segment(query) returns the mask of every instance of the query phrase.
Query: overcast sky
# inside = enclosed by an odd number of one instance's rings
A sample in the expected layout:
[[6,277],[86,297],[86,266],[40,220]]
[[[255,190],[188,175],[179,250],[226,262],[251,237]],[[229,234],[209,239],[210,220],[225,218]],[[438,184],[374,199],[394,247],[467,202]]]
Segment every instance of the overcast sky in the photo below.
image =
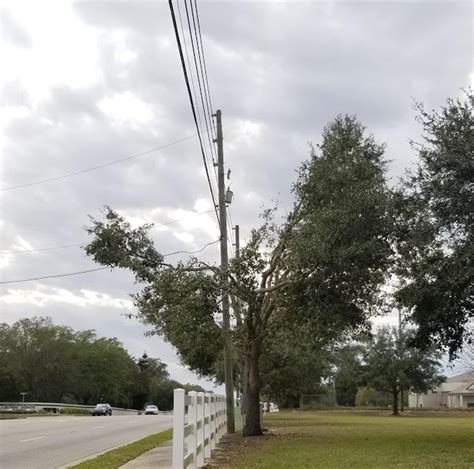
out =
[[[279,200],[283,211],[292,205],[290,191],[295,169],[308,155],[308,142],[318,143],[323,126],[339,113],[355,113],[379,141],[386,142],[391,176],[394,182],[415,159],[407,140],[419,138],[420,130],[414,119],[413,100],[424,102],[428,109],[440,107],[448,97],[457,97],[472,81],[472,2],[440,1],[290,1],[286,3],[209,1],[198,1],[213,106],[223,111],[226,165],[232,169],[231,187],[235,194],[232,210],[233,222],[241,225],[243,241],[250,228],[256,225],[261,208]],[[195,134],[167,1],[41,1],[1,0],[2,147],[1,188],[9,188],[67,174],[160,147]],[[84,228],[90,215],[100,217],[101,206],[110,205],[136,224],[150,221],[158,225],[181,220],[152,230],[158,248],[163,254],[179,250],[195,250],[219,237],[197,141],[195,137],[165,149],[112,166],[53,181],[1,192],[1,251],[33,250],[79,243],[88,240]],[[129,272],[104,271],[75,276],[0,286],[1,321],[11,323],[22,317],[40,315],[77,329],[94,328],[100,336],[118,337],[135,357],[146,353],[167,362],[172,376],[180,381],[203,382],[181,366],[172,348],[159,338],[144,338],[145,326],[124,316],[133,309],[128,294],[137,289]],[[98,268],[78,247],[0,255],[1,281],[32,278]],[[212,245],[201,254],[209,261],[218,261],[218,245]]]

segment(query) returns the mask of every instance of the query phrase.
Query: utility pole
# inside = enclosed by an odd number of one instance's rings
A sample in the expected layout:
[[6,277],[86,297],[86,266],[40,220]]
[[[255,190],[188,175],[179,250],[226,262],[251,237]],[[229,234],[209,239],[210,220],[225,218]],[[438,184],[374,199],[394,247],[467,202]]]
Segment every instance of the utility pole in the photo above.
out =
[[[402,353],[404,345],[402,341],[402,315],[401,308],[399,308],[398,311],[398,326],[399,340],[400,360],[402,357]],[[404,410],[404,401],[403,403],[404,397],[403,388],[404,387],[400,386],[400,411],[403,412]]]
[[222,123],[221,110],[217,110],[215,115],[216,119],[217,133],[218,173],[219,211],[220,230],[221,236],[220,240],[221,270],[223,274],[222,308],[223,320],[224,354],[224,367],[226,398],[227,428],[227,433],[235,433],[234,410],[233,362],[232,357],[232,350],[230,340],[230,318],[227,271],[228,269],[228,253],[227,244],[228,240],[225,181],[224,163],[223,140]]
[[235,225],[234,229],[235,233],[235,256],[238,260],[240,257],[240,229],[239,225]]
[[[235,235],[235,257],[238,261],[240,257],[240,229],[239,225],[235,225],[234,229]],[[239,372],[236,379],[236,395],[238,402],[238,407],[241,408],[240,394],[241,388],[241,381],[240,372]],[[240,280],[239,278],[238,281]]]

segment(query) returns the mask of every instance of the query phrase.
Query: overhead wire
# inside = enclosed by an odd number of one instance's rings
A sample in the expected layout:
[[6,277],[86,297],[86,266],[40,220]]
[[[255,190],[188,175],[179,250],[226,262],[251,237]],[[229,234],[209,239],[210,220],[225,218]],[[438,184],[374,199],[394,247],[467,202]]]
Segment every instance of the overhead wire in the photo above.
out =
[[8,284],[21,283],[25,282],[41,280],[48,279],[64,277],[79,275],[93,272],[105,270],[110,267],[102,267],[98,268],[80,271],[62,274],[58,274],[31,278],[15,280],[4,281],[0,281],[0,285]]
[[[206,63],[202,38],[200,23],[197,1],[194,0],[194,9],[192,0],[190,2],[193,19],[194,30],[198,47],[198,53],[205,96],[207,111],[211,122],[214,115],[207,71],[207,65]],[[216,150],[214,145],[212,145],[212,153],[214,172],[216,183],[218,186],[218,175],[215,161],[217,160]],[[211,126],[211,134],[208,133],[208,139],[212,139],[213,142],[217,140],[215,132],[215,126]],[[199,55],[199,45],[201,53]],[[196,27],[196,19],[197,21],[197,30]],[[196,14],[194,16],[194,10]]]
[[208,247],[215,244],[220,242],[220,238],[216,240],[208,243],[207,242],[204,246],[197,250],[191,251],[182,250],[173,252],[172,253],[164,254],[163,257],[168,257],[173,255],[182,254],[196,254],[202,252]]
[[[177,0],[178,15],[181,29],[181,32],[183,40],[184,50],[188,67],[189,72],[189,76],[194,96],[198,96],[197,95],[194,76],[192,70],[193,70],[189,56],[189,52],[186,37],[181,11],[180,4],[179,0]],[[202,128],[201,113],[198,105],[197,107],[198,109],[197,115],[199,123],[199,127]],[[190,31],[189,34],[191,39]],[[207,121],[206,126],[207,128]]]
[[[49,251],[69,248],[74,247],[79,247],[84,245],[89,242],[85,241],[84,242],[74,243],[56,246],[35,249],[23,250],[17,250],[1,251],[0,255],[19,254],[28,253]],[[186,217],[174,220],[164,223],[157,225],[153,225],[152,228],[158,228],[180,222],[187,219]],[[196,216],[210,213],[215,211],[213,209],[205,211],[199,212],[191,214]]]
[[[204,66],[204,78],[206,85],[207,89],[207,93],[206,100],[208,107],[208,111],[211,116],[213,115],[213,109],[208,78],[207,71],[207,67],[202,40],[202,39],[199,14],[197,4],[197,0],[194,0],[197,22],[198,26],[199,40],[201,47],[202,55]],[[215,134],[216,133],[212,132],[213,138],[215,138]]]
[[1,192],[42,184],[67,178],[103,168],[141,157],[167,148],[193,138],[199,135],[200,130],[198,128],[198,133],[189,136],[150,150],[125,157],[103,164],[91,167],[54,177],[48,178],[19,185],[2,188],[0,190]]
[[[212,183],[210,178],[208,164],[201,134],[206,131],[216,183],[218,179],[215,164],[215,157],[216,151],[213,144],[215,139],[215,128],[213,121],[212,103],[203,46],[197,2],[190,0],[190,6],[195,39],[193,37],[187,1],[184,0],[191,44],[200,98],[206,129],[202,131],[202,123],[199,111],[199,101],[195,105],[184,58],[172,0],[168,0],[184,77],[195,125],[197,132],[190,136],[150,150],[77,171],[28,183],[8,187],[0,188],[0,192],[38,185],[71,177],[138,158],[169,147],[198,136],[200,148],[214,209],[200,213],[202,214],[214,211],[218,222],[220,224],[218,211]],[[97,268],[63,274],[58,274],[40,277],[0,282],[1,285],[8,284],[72,276],[109,269],[106,267]],[[7,251],[0,252],[0,254],[12,254],[47,251],[82,246],[86,243],[73,243],[64,245],[29,250]],[[182,32],[194,95],[197,95],[188,53],[185,34],[178,1],[178,8]],[[209,246],[221,241],[217,240],[206,244],[197,251],[178,251],[164,255],[164,257],[183,253],[192,254],[201,252]],[[163,226],[180,221],[180,219],[156,226]],[[233,240],[231,217],[229,215],[231,226],[230,233]]]
[[[215,183],[216,185],[216,190],[218,193],[218,181],[215,160],[215,149],[213,143],[210,142],[214,140],[214,127],[212,120],[212,110],[210,115],[208,117],[205,109],[203,106],[202,111],[206,127],[207,127],[208,143],[211,154],[211,163],[207,162],[214,168]],[[183,22],[179,0],[177,0],[178,15],[183,39],[184,49],[189,70],[189,75],[194,95],[197,96],[193,71],[189,57],[189,53],[187,43],[185,30]],[[201,114],[199,104],[197,101],[198,116],[199,126],[202,127]],[[189,32],[189,36],[193,50],[194,52],[194,48],[192,36],[192,32],[189,25],[189,21],[188,19]],[[196,79],[199,80],[199,72],[196,66]],[[194,62],[197,60],[193,54]],[[201,103],[203,102],[201,92]],[[201,89],[200,80],[199,82],[199,86]]]
[[[112,267],[102,267],[68,273],[60,274],[56,274],[45,276],[14,280],[0,281],[0,285],[10,284],[21,283],[32,281],[42,280],[49,279],[66,277],[80,275],[109,269]],[[167,257],[179,254],[194,254],[199,253],[203,251],[208,247],[221,241],[219,239],[214,241],[207,243],[199,249],[194,251],[185,251],[185,250],[168,253],[163,255],[163,257]]]
[[[207,98],[208,90],[206,90],[202,57],[204,53],[203,48],[201,52],[202,40],[199,42],[193,5],[192,1],[189,1],[192,19],[193,27],[192,29],[191,24],[187,0],[184,0],[185,11],[192,51],[195,72],[199,90],[199,95],[202,112],[206,127],[213,130],[207,133],[207,138],[215,180],[216,187],[218,188],[218,181],[217,166],[216,162],[217,158],[214,142],[213,121],[213,114],[211,109],[206,105],[208,101]],[[178,0],[177,3],[183,35],[185,37]],[[184,41],[186,53],[188,49]],[[189,68],[192,68],[188,61]],[[199,110],[199,100],[197,106]],[[204,98],[203,96],[204,89]]]
[[201,153],[211,196],[215,210],[216,218],[220,224],[219,215],[217,211],[217,206],[211,181],[203,144],[199,128],[196,111],[192,94],[188,75],[187,71],[182,47],[178,29],[172,0],[169,0],[169,6],[172,18],[172,21],[177,43],[186,86],[193,116],[193,117],[198,134]]
[[[205,84],[202,55],[205,51],[201,51],[202,41],[198,41],[198,33],[192,0],[189,0],[193,25],[195,40],[191,42],[193,49],[194,65],[195,63],[196,74],[198,78],[198,82],[201,102],[204,117],[206,122],[206,125],[209,129],[208,118],[212,124],[212,111],[209,113],[209,106],[206,106],[207,102],[207,92]],[[215,163],[215,149],[211,141],[209,132],[207,135],[213,163]],[[191,27],[187,5],[187,1],[184,0],[188,25],[190,32],[191,39],[192,41]],[[196,44],[196,48],[202,80],[202,89],[201,86],[201,78],[199,77],[199,73],[194,46],[194,41]],[[203,88],[204,90],[204,97],[203,94]]]

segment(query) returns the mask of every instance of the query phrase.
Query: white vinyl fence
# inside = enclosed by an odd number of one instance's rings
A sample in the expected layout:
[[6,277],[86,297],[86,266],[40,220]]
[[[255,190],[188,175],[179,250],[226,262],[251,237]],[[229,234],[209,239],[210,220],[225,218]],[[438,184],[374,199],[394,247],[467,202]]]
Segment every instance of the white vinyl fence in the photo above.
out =
[[226,432],[226,405],[224,396],[207,393],[189,392],[187,396],[184,389],[174,389],[173,456],[173,469],[198,468],[204,466],[204,459],[210,457],[212,450]]

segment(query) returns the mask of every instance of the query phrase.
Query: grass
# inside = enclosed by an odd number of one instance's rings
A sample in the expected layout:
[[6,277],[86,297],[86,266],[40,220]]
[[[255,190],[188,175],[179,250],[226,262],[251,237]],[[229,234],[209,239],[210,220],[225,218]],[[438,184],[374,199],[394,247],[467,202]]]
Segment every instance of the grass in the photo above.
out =
[[58,414],[50,412],[44,412],[40,411],[36,412],[16,413],[7,412],[3,413],[0,413],[0,420],[7,419],[21,419],[35,417],[33,418],[45,417],[68,416],[83,416],[90,415],[90,412],[86,410],[85,413],[83,409],[71,410],[69,408],[67,412],[61,412]]
[[45,417],[53,415],[53,414],[46,412],[36,412],[16,413],[7,412],[3,413],[0,413],[0,420],[7,419],[23,419],[29,417]]
[[472,414],[423,415],[394,417],[378,412],[369,413],[334,411],[322,412],[284,412],[266,415],[264,423],[270,432],[262,437],[242,439],[229,442],[227,453],[228,466],[240,469],[255,468],[331,468],[372,469],[389,468],[474,468],[474,418]]
[[20,414],[0,414],[0,420],[9,419],[22,419],[26,418],[26,415]]
[[172,430],[171,429],[151,435],[134,442],[110,451],[91,459],[89,459],[71,467],[78,469],[113,469],[118,468],[129,461],[136,458],[142,454],[156,447],[172,438]]

